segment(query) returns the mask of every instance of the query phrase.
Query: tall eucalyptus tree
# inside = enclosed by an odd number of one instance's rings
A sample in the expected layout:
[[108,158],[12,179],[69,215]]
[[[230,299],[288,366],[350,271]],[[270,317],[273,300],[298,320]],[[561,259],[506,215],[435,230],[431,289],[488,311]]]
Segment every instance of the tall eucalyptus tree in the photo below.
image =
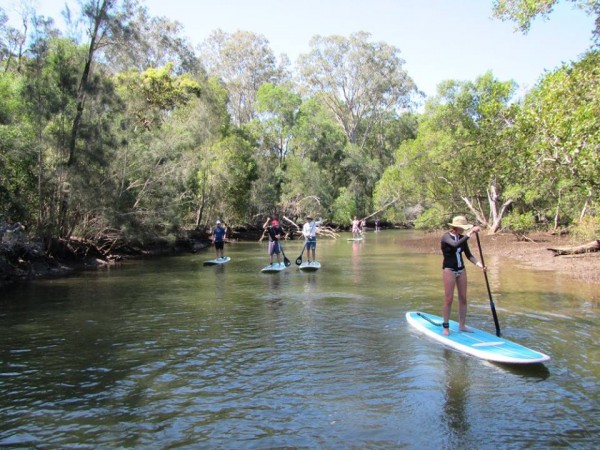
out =
[[363,148],[369,136],[382,114],[410,108],[417,92],[416,86],[403,67],[405,61],[400,58],[400,50],[383,42],[370,42],[370,33],[358,32],[347,38],[340,36],[316,36],[311,39],[310,45],[312,49],[309,54],[299,55],[298,66],[302,84],[308,94],[319,97],[330,110],[344,131],[349,142]]
[[380,130],[379,126],[390,114],[411,109],[418,94],[416,86],[404,68],[399,49],[383,42],[372,42],[370,33],[358,32],[347,37],[337,36],[314,36],[310,43],[312,50],[298,58],[298,70],[303,88],[306,94],[323,103],[345,134],[347,141],[344,158],[341,165],[347,176],[346,186],[353,193],[360,214],[369,210],[374,185],[383,172],[386,158],[382,159],[381,147],[374,137]]
[[201,61],[209,76],[215,76],[221,79],[229,94],[229,108],[233,123],[239,127],[251,121],[256,115],[255,105],[259,88],[266,82],[276,83],[286,78],[286,67],[278,63],[265,36],[245,31],[238,31],[232,34],[227,33],[221,30],[216,30],[201,44]]

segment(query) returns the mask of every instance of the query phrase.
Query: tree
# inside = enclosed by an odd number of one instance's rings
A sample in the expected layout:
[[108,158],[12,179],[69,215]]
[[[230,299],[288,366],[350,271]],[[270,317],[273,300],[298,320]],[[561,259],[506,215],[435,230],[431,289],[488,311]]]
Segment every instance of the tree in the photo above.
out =
[[299,56],[298,64],[303,85],[308,93],[318,97],[330,110],[344,131],[350,143],[362,148],[381,114],[410,107],[413,95],[417,93],[416,86],[403,68],[404,61],[399,56],[400,50],[382,42],[374,43],[369,41],[371,34],[363,32],[353,33],[349,38],[338,36],[323,37],[318,35],[311,39],[311,53]]
[[[508,20],[516,22],[519,30],[525,33],[529,31],[532,20],[539,16],[547,19],[552,12],[554,7],[560,0],[494,0],[494,4],[493,8],[494,16],[502,20]],[[596,45],[600,45],[600,1],[596,0],[567,0],[577,7],[596,17],[595,22],[595,27],[593,34]]]
[[265,83],[258,89],[256,106],[257,117],[253,122],[252,128],[255,133],[261,149],[268,154],[273,154],[282,164],[287,154],[291,151],[290,144],[302,100],[299,94],[294,93],[289,86],[277,86],[270,83]]
[[285,78],[285,68],[277,65],[276,59],[265,37],[251,32],[239,31],[229,34],[221,30],[215,30],[201,46],[201,60],[205,69],[210,76],[215,76],[221,79],[229,93],[229,107],[232,117],[233,123],[239,127],[255,118],[255,106],[258,90],[266,82],[276,83]]
[[559,223],[559,211],[564,211],[566,222],[584,217],[592,204],[600,205],[600,102],[600,51],[589,51],[580,61],[566,65],[544,76],[537,87],[528,94],[517,120],[517,135],[527,152],[521,152],[522,163],[527,169],[531,179],[530,189],[532,198],[543,198],[554,202],[555,226]]
[[96,52],[103,47],[110,44],[111,37],[118,35],[126,28],[125,24],[129,20],[132,13],[129,8],[129,0],[124,0],[123,7],[118,9],[118,0],[87,0],[82,5],[82,20],[87,21],[87,29],[89,40],[87,48],[87,55],[77,90],[76,98],[77,98],[76,112],[73,120],[69,145],[69,158],[67,164],[68,168],[74,164],[77,141],[79,131],[87,94],[90,89],[89,82],[91,75],[92,66]]
[[438,87],[438,96],[429,102],[420,123],[416,138],[401,145],[395,166],[387,170],[384,176],[385,183],[378,187],[378,203],[385,203],[390,197],[407,198],[422,202],[426,208],[434,208],[444,214],[450,215],[454,212],[468,210],[482,223],[489,226],[491,233],[499,229],[503,215],[515,199],[505,194],[516,181],[511,176],[513,154],[507,138],[512,128],[517,106],[510,103],[516,88],[514,82],[499,82],[489,72],[473,82],[446,81]]
[[196,73],[200,71],[200,64],[192,46],[182,34],[183,30],[182,24],[176,21],[172,21],[164,17],[150,17],[146,7],[132,8],[131,18],[119,33],[114,36],[114,44],[104,48],[104,55],[114,73],[126,72],[135,69],[140,73],[150,68],[160,68],[170,64],[175,74]]

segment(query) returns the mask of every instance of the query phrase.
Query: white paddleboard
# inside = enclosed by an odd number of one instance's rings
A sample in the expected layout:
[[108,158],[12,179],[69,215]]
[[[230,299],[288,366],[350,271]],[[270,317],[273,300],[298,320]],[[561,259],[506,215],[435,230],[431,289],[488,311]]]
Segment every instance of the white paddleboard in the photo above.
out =
[[261,269],[261,272],[266,273],[272,273],[279,272],[287,268],[283,262],[281,263],[273,263],[272,265],[268,265]]
[[306,261],[299,266],[298,267],[301,271],[310,272],[316,271],[321,268],[321,265],[319,261],[311,262],[310,264]]
[[441,343],[460,351],[488,361],[513,364],[526,364],[539,363],[550,360],[549,356],[492,334],[470,327],[472,333],[459,331],[459,324],[453,320],[449,322],[450,332],[448,336],[443,335],[442,317],[420,312],[411,311],[406,313],[406,318],[409,324],[428,336]]
[[346,240],[350,241],[361,241],[364,239],[362,238],[350,238]]
[[226,256],[222,258],[217,258],[208,260],[203,263],[203,265],[208,266],[213,265],[217,265],[224,264],[230,261],[232,259],[228,256]]

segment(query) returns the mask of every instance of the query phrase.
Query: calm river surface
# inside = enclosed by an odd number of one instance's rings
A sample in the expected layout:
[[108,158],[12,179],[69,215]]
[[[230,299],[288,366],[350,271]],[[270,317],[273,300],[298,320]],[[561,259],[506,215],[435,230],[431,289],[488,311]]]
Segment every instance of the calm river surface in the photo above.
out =
[[[86,273],[65,279],[42,281],[11,291],[0,300],[0,446],[14,448],[324,448],[441,449],[599,448],[600,442],[600,335],[598,325],[600,302],[598,288],[569,283],[554,274],[518,269],[508,260],[485,257],[503,336],[552,356],[546,365],[510,366],[493,364],[449,350],[408,327],[404,313],[414,309],[441,315],[442,292],[440,256],[412,254],[402,246],[410,231],[367,232],[365,242],[319,239],[317,253],[323,269],[313,274],[300,273],[294,265],[278,275],[258,272],[267,263],[266,243],[234,243],[225,248],[232,261],[221,267],[203,267],[202,261],[213,257],[214,251],[130,263],[107,272]],[[483,275],[469,266],[469,324],[494,333]],[[302,243],[289,241],[284,248],[292,262],[299,255]]]

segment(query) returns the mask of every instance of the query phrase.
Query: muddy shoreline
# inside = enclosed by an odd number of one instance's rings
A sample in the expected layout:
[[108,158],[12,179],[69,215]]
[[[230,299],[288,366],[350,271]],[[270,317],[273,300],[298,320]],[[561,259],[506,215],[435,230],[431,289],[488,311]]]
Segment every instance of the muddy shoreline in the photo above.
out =
[[[536,233],[528,235],[526,240],[521,240],[515,235],[511,233],[500,233],[493,235],[487,235],[482,231],[480,238],[484,257],[495,256],[512,259],[522,268],[546,271],[553,271],[562,276],[588,284],[600,284],[600,252],[593,252],[575,255],[566,255],[556,256],[549,248],[573,247],[581,244],[568,235],[557,235],[549,233]],[[440,254],[439,243],[442,232],[425,233],[421,238],[404,241],[403,245],[412,251],[430,254]],[[470,247],[474,254],[478,255],[477,242],[473,238]]]

